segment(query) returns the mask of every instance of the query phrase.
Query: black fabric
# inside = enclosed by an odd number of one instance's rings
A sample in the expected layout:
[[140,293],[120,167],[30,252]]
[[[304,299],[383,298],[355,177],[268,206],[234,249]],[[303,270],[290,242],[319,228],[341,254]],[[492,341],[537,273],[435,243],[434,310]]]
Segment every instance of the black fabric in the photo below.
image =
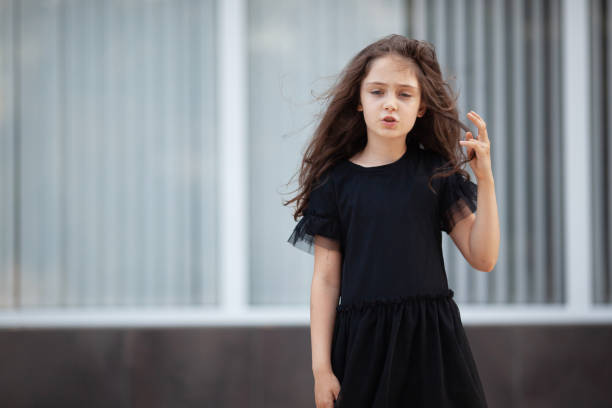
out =
[[314,255],[314,235],[318,234],[332,239],[341,240],[341,233],[339,215],[336,204],[335,191],[328,172],[323,178],[320,184],[313,188],[310,194],[307,207],[304,211],[304,215],[295,227],[293,232],[288,240],[291,244],[300,249]]
[[455,173],[450,176],[443,179],[442,184],[442,194],[440,198],[440,212],[441,216],[440,221],[440,229],[448,233],[451,232],[455,224],[465,217],[476,211],[477,193],[477,185],[470,181],[465,180],[460,173]]
[[461,177],[437,178],[431,181],[436,194],[427,185],[429,177],[443,162],[442,157],[415,144],[408,144],[406,152],[400,159],[382,166],[366,167],[344,160],[333,166],[325,175],[324,180],[311,194],[305,214],[295,227],[288,241],[297,248],[313,254],[313,237],[319,234],[339,241],[342,253],[341,292],[335,320],[331,356],[332,368],[341,383],[341,391],[334,407],[346,408],[411,407],[487,407],[485,395],[452,291],[448,286],[442,251],[442,231],[449,232],[456,223],[476,210],[477,185]]

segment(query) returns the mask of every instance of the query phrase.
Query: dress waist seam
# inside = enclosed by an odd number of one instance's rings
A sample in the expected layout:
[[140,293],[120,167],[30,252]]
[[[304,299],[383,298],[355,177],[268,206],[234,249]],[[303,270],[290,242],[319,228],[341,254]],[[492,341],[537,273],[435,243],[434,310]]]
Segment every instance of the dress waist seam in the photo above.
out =
[[347,304],[341,304],[337,305],[336,310],[339,313],[353,311],[360,311],[374,307],[399,305],[400,304],[408,304],[413,302],[434,301],[449,299],[453,298],[454,294],[453,290],[450,288],[441,293],[433,294],[419,294],[404,296],[399,296],[386,298],[382,297],[354,302]]

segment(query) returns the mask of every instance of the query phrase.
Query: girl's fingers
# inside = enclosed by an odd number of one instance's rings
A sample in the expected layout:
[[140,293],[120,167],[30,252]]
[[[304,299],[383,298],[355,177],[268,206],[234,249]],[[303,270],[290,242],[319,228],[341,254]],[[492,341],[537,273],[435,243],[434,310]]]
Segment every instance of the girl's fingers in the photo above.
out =
[[481,129],[481,122],[479,118],[472,112],[469,112],[466,116],[476,125],[479,130],[479,134],[482,130]]
[[486,129],[486,124],[484,120],[475,112],[474,111],[470,111],[467,115],[468,118],[477,126],[479,130],[478,135],[478,139],[481,140],[488,140],[488,135]]
[[484,121],[480,115],[479,115],[474,111],[470,111],[469,114],[470,115],[472,116],[483,123],[484,123]]
[[466,146],[474,147],[478,146],[479,142],[479,141],[472,139],[470,140],[460,140],[460,144],[464,145],[464,146],[468,145]]
[[478,119],[482,120],[482,119],[478,113],[474,111],[472,111],[470,112],[478,118]]
[[471,140],[462,140],[461,139],[460,144],[468,149],[467,150],[468,155],[470,154],[471,150],[476,150],[480,147],[479,144],[480,142],[474,139],[469,139]]
[[465,147],[466,147],[468,151],[468,156],[470,152],[472,150],[476,151],[481,155],[485,155],[489,154],[489,147],[483,142],[478,140],[472,139],[468,140],[461,140],[459,144]]
[[[460,141],[461,144],[466,145],[461,142],[467,141],[471,141],[473,140],[473,136],[472,132],[466,132],[465,137],[466,138],[464,141]],[[470,156],[472,149],[473,148],[468,145],[464,146],[467,148],[467,153],[468,157]]]

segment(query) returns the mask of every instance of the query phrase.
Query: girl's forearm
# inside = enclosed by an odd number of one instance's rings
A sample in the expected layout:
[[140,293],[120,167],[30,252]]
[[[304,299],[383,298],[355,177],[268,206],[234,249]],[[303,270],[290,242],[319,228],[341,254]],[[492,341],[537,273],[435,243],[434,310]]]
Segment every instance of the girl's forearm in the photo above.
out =
[[310,307],[312,362],[313,375],[324,372],[331,372],[331,345],[338,301],[340,291],[340,287],[335,285],[329,284],[325,279],[317,278],[315,273],[312,283]]
[[494,181],[492,175],[491,177],[478,180],[478,192],[476,218],[473,224],[470,236],[470,255],[479,270],[490,271],[495,267],[498,257],[500,238],[500,231]]

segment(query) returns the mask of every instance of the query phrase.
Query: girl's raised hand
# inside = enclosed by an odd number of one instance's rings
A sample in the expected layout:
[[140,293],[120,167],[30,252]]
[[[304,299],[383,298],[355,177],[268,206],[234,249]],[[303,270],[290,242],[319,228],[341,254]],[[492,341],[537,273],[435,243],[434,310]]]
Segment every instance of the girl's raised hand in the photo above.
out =
[[470,111],[466,116],[478,127],[478,134],[477,139],[474,139],[472,132],[466,132],[466,139],[459,142],[459,143],[467,148],[467,152],[468,158],[471,158],[469,163],[477,179],[480,180],[486,178],[493,178],[491,165],[490,152],[490,143],[486,128],[486,124],[482,118],[474,111]]

